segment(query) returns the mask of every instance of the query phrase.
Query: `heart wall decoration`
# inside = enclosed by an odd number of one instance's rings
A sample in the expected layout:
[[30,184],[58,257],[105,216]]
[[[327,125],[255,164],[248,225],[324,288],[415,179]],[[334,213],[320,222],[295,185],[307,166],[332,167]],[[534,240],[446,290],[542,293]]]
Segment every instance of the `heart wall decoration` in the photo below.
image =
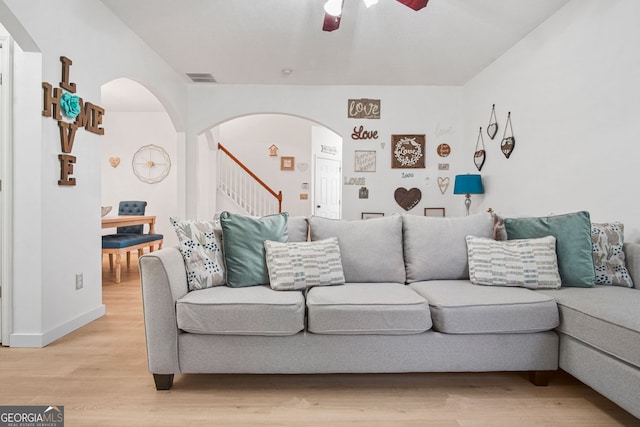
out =
[[408,190],[406,188],[400,187],[395,190],[394,195],[395,200],[401,207],[407,211],[411,210],[413,208],[420,202],[422,194],[418,188],[412,188]]
[[448,177],[438,177],[438,186],[440,190],[443,195],[445,194],[450,184],[450,178]]
[[474,163],[480,172],[486,160],[486,153],[482,133],[482,127],[480,127],[475,149],[474,158]]
[[[513,131],[511,123],[510,112],[509,112],[505,126],[505,130],[503,136],[501,144],[501,150],[504,155],[508,160],[515,147],[515,138],[513,135]],[[507,137],[507,130],[509,130],[511,135]]]
[[120,163],[120,157],[109,157],[109,159],[108,160],[110,165],[114,168],[118,167],[118,166]]
[[498,126],[495,111],[495,104],[493,104],[488,126],[486,130],[488,135],[492,140],[494,139],[496,135],[498,130]]

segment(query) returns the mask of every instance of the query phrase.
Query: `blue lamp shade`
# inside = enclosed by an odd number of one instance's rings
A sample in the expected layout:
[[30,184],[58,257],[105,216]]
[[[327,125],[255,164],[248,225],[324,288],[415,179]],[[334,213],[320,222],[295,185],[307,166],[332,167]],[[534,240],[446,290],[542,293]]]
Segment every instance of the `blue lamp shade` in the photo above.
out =
[[483,186],[482,184],[481,175],[477,174],[467,174],[463,175],[456,175],[455,179],[454,189],[453,194],[483,194],[484,192]]

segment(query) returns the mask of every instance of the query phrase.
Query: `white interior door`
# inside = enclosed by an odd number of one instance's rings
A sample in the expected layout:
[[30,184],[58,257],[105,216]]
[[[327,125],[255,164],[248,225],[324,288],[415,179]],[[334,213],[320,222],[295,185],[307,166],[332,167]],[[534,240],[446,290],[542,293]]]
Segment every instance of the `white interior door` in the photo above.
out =
[[315,157],[314,202],[314,215],[328,218],[337,219],[341,218],[341,162],[334,159],[328,159],[320,157]]

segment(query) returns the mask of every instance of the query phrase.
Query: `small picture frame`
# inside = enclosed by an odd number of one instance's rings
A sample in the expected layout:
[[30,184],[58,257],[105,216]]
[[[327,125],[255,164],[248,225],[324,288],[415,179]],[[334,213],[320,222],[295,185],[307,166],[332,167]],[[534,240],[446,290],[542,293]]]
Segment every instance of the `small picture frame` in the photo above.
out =
[[283,171],[294,171],[295,169],[295,157],[291,156],[283,156],[279,159],[281,159],[280,166],[280,170]]
[[445,208],[424,208],[424,216],[429,217],[445,217]]
[[384,213],[363,212],[362,212],[361,215],[361,219],[365,220],[368,219],[384,217]]

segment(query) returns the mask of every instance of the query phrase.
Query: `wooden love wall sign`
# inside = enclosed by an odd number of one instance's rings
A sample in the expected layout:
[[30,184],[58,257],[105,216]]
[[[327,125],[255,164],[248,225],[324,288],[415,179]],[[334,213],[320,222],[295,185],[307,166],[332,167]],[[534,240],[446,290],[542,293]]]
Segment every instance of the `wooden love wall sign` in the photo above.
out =
[[395,190],[394,195],[395,200],[401,207],[407,211],[411,210],[413,208],[420,202],[422,194],[418,188],[412,188],[408,190],[406,188],[400,187]]
[[[69,58],[62,56],[60,60],[62,64],[62,80],[59,87],[53,88],[51,84],[46,82],[42,82],[43,96],[43,107],[42,116],[51,117],[58,122],[62,154],[58,155],[61,170],[58,184],[62,186],[76,186],[76,180],[73,174],[76,157],[71,154],[77,129],[83,127],[88,131],[100,135],[104,135],[104,129],[100,126],[105,112],[103,108],[88,102],[84,103],[82,98],[75,95],[76,89],[76,84],[69,81],[69,73],[72,62]],[[64,120],[63,115],[69,120]]]

